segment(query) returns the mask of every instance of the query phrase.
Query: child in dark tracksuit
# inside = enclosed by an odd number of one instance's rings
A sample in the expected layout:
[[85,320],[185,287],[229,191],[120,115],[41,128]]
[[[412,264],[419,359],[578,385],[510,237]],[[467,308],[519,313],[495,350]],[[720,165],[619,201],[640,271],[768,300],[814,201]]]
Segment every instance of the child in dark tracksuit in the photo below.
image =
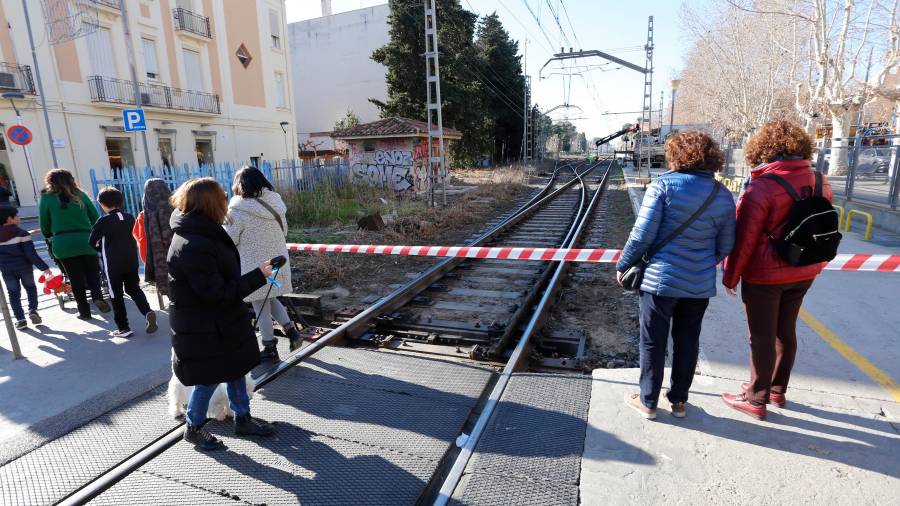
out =
[[33,268],[37,268],[49,274],[49,266],[38,256],[33,243],[30,234],[19,226],[18,210],[10,206],[0,206],[0,269],[9,297],[9,302],[16,320],[15,327],[21,329],[26,327],[27,323],[21,301],[21,287],[25,288],[28,301],[29,316],[33,324],[39,325],[42,321],[37,311],[38,305],[38,295],[34,279]]
[[145,331],[150,334],[157,330],[156,315],[151,309],[144,293],[139,286],[138,257],[137,246],[132,236],[132,231],[135,221],[134,217],[121,210],[124,203],[123,195],[118,189],[110,187],[100,191],[97,198],[101,208],[106,214],[94,224],[89,240],[92,247],[98,250],[105,268],[106,276],[112,295],[112,303],[117,330],[110,333],[111,337],[129,338],[133,333],[129,326],[124,300],[124,292],[129,295],[145,318]]

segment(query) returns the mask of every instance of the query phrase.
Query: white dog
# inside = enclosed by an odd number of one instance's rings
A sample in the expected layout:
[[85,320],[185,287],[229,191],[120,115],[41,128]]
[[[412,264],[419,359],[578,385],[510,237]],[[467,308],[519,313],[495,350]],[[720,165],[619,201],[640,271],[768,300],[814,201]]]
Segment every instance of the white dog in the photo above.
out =
[[[184,386],[173,373],[168,385],[168,407],[170,416],[177,418],[184,416],[186,414],[187,404],[194,387]],[[233,417],[234,414],[229,405],[226,389],[226,384],[222,383],[217,386],[210,401],[207,412],[207,417],[222,421],[228,417]],[[253,398],[253,391],[256,383],[249,372],[245,378],[247,391],[249,398]]]

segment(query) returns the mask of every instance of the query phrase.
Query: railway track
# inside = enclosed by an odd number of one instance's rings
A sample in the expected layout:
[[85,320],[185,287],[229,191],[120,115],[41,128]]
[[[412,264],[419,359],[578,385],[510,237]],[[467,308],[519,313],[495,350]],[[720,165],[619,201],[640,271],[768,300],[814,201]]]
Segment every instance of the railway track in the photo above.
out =
[[[431,276],[429,285],[400,309],[376,316],[370,329],[354,339],[360,342],[397,350],[497,361],[509,346],[523,319],[527,318],[552,272],[550,262],[532,261],[511,263],[503,260],[482,259],[456,262],[454,268],[440,276]],[[548,189],[561,191],[545,204],[525,205],[523,215],[514,215],[512,223],[481,243],[485,245],[552,247],[564,245],[575,223],[585,209],[588,188],[596,186],[605,174],[599,165],[574,164],[559,166]]]
[[[315,342],[285,358],[283,362],[257,380],[257,389],[264,388],[311,359],[318,352],[327,347],[344,343],[364,344],[390,350],[432,355],[448,355],[463,359],[483,359],[503,365],[502,371],[486,387],[463,427],[460,448],[450,444],[418,498],[420,503],[446,504],[458,482],[513,373],[525,365],[533,336],[545,321],[568,264],[561,262],[521,262],[514,265],[492,260],[467,261],[463,259],[448,258],[440,261],[358,314],[348,318]],[[583,235],[609,174],[610,162],[558,164],[548,182],[537,194],[509,217],[473,241],[469,245],[575,246]],[[174,446],[181,438],[183,425],[177,425],[65,496],[58,504],[84,504],[97,497]]]

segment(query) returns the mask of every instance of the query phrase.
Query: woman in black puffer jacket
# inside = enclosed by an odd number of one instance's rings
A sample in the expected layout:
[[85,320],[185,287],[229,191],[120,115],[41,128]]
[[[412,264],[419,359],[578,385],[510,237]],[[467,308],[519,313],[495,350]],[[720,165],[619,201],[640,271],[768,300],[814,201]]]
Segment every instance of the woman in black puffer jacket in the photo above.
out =
[[259,268],[242,275],[238,251],[222,226],[227,212],[227,197],[220,185],[212,178],[190,179],[175,191],[170,200],[174,208],[170,223],[174,234],[168,253],[169,285],[171,305],[169,310],[173,349],[173,371],[182,384],[194,387],[187,406],[185,440],[202,450],[222,449],[224,444],[203,428],[210,399],[219,383],[227,383],[227,391],[230,405],[235,414],[235,432],[239,435],[271,435],[274,431],[270,424],[251,417],[245,375],[261,362],[255,333],[243,300],[248,295],[265,284],[272,271],[269,261],[263,262]]

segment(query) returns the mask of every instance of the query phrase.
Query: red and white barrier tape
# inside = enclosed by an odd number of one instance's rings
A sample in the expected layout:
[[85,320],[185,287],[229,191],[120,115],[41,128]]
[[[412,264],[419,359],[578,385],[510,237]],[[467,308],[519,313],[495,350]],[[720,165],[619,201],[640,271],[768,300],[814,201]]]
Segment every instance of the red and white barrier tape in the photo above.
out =
[[[386,245],[292,244],[288,244],[289,250],[330,253],[345,253],[414,256],[444,257],[538,261],[563,261],[601,263],[616,263],[622,251],[615,249],[576,249],[554,248],[502,247],[430,246]],[[900,255],[846,254],[840,254],[826,266],[826,270],[896,272],[900,272]]]

